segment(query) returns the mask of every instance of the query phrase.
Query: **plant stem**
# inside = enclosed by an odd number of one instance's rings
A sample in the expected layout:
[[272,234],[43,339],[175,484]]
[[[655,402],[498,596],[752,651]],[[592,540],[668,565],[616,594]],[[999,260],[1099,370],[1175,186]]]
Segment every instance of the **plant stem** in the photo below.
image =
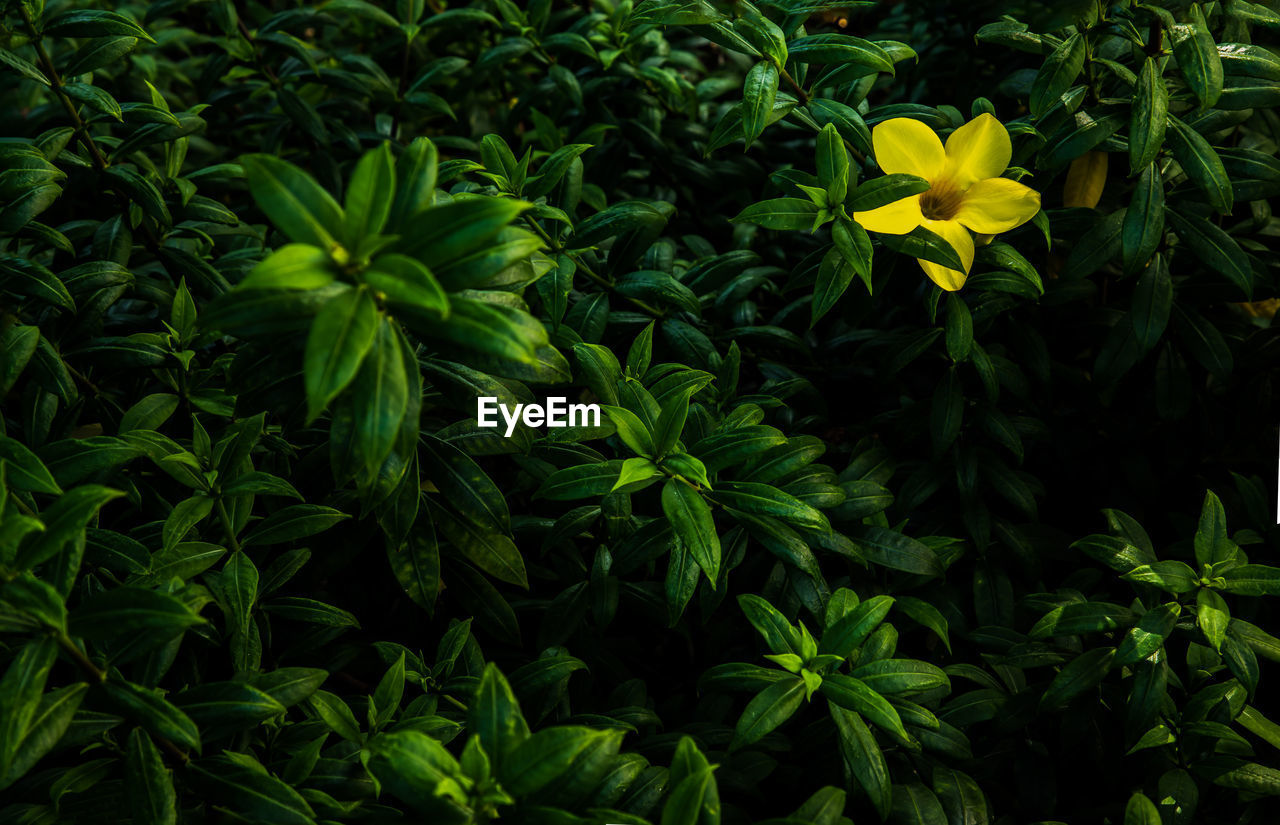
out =
[[[810,97],[787,70],[784,66],[778,65],[780,76],[796,93],[800,101],[801,105],[807,105],[810,101]],[[866,161],[866,157],[861,151],[857,149],[848,141],[841,138],[846,148],[860,164]]]
[[17,7],[29,32],[43,70],[50,81],[52,90],[59,99],[75,127],[75,135],[89,153],[98,171],[105,171],[108,165],[107,160],[89,133],[87,126],[70,98],[64,91],[62,80],[56,69],[52,60],[43,44],[42,35],[37,29],[26,4],[18,2]]
[[[72,639],[64,632],[59,631],[56,635],[56,640],[59,645],[70,657],[82,671],[91,677],[93,681],[100,684],[106,682],[108,677],[107,673],[94,664]],[[180,764],[185,766],[190,760],[189,755],[167,738],[151,733],[153,739]]]
[[[597,273],[578,256],[571,252],[564,252],[561,244],[548,233],[531,217],[526,216],[527,222],[542,239],[552,248],[554,252],[566,254],[588,278],[612,293],[617,294],[616,285],[609,279]],[[629,296],[619,295],[657,319],[664,317],[665,313],[643,301]]]
[[58,632],[56,639],[59,645],[85,673],[89,674],[95,681],[100,683],[106,681],[107,677],[106,672],[97,667],[66,633]]
[[864,163],[867,159],[866,155],[856,148],[847,140],[842,138],[842,142],[847,149],[859,163]]
[[225,532],[227,541],[234,553],[241,551],[241,547],[236,537],[234,528],[221,497],[215,501],[215,509]]
[[154,740],[181,765],[185,767],[189,763],[190,759],[187,753],[182,750],[176,745],[165,737],[154,734],[151,734]]
[[785,68],[784,66],[778,66],[779,72],[781,77],[796,93],[800,101],[801,105],[808,105],[810,97]]
[[251,48],[255,62],[267,78],[273,87],[278,89],[281,85],[279,78],[275,73],[265,62],[259,52],[255,39],[251,34],[243,20],[237,15],[237,25],[242,35]]
[[[62,104],[74,127],[74,134],[89,154],[98,173],[105,172],[110,164],[90,134],[87,123],[81,117],[75,104],[65,92],[63,81],[43,43],[43,35],[36,29],[34,20],[24,4],[20,2],[17,6],[30,35],[42,68],[51,84],[51,88]],[[159,241],[144,218],[139,225],[147,246],[155,253],[159,247]],[[107,188],[121,200],[127,213],[131,201],[128,194],[108,183]],[[93,385],[84,379],[96,394],[100,394]]]
[[64,363],[70,375],[76,380],[80,382],[96,396],[102,396],[102,391],[92,381],[71,365]]

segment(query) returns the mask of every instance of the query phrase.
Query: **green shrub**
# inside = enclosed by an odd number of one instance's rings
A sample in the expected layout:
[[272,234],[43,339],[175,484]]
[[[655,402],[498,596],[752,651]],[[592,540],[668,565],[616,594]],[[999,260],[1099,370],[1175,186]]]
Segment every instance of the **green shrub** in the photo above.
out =
[[[1280,594],[1270,487],[1277,450],[1277,224],[1268,201],[1280,194],[1280,14],[1271,2],[1015,3],[633,0],[270,4],[165,0],[98,9],[86,3],[0,3],[0,477],[0,822],[180,823],[737,823],[1257,823],[1272,822],[1280,792],[1280,707],[1266,686],[1280,651],[1270,597]],[[478,398],[496,405],[600,404],[602,419],[564,428],[478,421]]]

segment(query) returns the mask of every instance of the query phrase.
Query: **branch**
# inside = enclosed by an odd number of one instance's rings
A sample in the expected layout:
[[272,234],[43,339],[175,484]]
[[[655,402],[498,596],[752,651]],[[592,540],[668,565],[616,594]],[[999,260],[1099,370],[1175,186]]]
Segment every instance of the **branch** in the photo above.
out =
[[587,277],[610,292],[629,301],[655,318],[661,318],[665,316],[664,312],[641,300],[617,293],[615,284],[609,279],[598,274],[577,255],[571,252],[564,252],[560,243],[549,234],[531,217],[526,215],[526,221],[545,242],[551,247],[554,252],[566,254]]
[[107,160],[89,133],[87,125],[81,117],[75,105],[64,91],[62,79],[57,71],[51,58],[43,44],[43,35],[36,28],[35,23],[25,3],[18,3],[17,7],[30,34],[44,73],[50,80],[52,89],[58,98],[75,126],[75,135],[89,153],[98,171],[105,171],[108,165]]
[[[107,673],[96,665],[64,631],[57,631],[56,640],[59,645],[70,657],[83,672],[90,676],[93,681],[99,684],[104,683],[108,677]],[[165,737],[149,732],[160,747],[167,752],[181,765],[185,766],[190,760],[188,754]]]

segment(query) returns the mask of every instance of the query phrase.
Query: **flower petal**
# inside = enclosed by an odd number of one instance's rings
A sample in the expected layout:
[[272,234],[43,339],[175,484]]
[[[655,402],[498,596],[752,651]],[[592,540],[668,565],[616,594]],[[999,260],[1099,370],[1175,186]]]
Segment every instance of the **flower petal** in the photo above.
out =
[[990,113],[983,113],[954,131],[948,138],[945,148],[947,161],[945,173],[962,188],[979,181],[1000,176],[1009,165],[1012,155],[1011,139],[1005,126]]
[[957,221],[940,221],[926,220],[922,223],[926,228],[943,237],[955,249],[964,265],[963,273],[922,259],[917,259],[925,273],[933,282],[946,291],[956,291],[963,285],[972,266],[975,253],[974,241],[969,231]]
[[894,118],[876,125],[871,133],[876,162],[886,174],[912,174],[931,180],[943,170],[946,160],[946,153],[941,141],[932,128],[917,120],[909,118]]
[[866,230],[888,234],[906,234],[912,231],[924,221],[919,202],[919,195],[913,195],[866,212],[856,212],[851,215],[852,219]]
[[1020,183],[1004,178],[996,177],[978,181],[964,193],[961,205],[954,219],[975,232],[994,235],[1014,229],[1032,219],[1040,210],[1041,198],[1038,192]]

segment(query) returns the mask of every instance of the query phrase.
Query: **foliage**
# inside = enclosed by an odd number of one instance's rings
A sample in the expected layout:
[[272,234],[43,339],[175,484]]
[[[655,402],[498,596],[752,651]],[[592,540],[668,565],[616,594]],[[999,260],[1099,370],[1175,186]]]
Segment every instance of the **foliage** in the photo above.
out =
[[[635,823],[1242,823],[1267,821],[1280,793],[1280,728],[1271,684],[1280,571],[1269,493],[1275,442],[1277,224],[1268,201],[1280,194],[1280,13],[1271,2],[941,2],[633,0],[266,4],[5,1],[0,7],[0,102],[8,113],[0,154],[0,813],[4,823],[404,822]],[[492,429],[477,422],[478,396],[515,408],[556,397],[603,407],[598,426]],[[981,143],[982,175],[926,158]],[[986,186],[984,219],[954,212]],[[907,208],[907,223],[867,217]]]

